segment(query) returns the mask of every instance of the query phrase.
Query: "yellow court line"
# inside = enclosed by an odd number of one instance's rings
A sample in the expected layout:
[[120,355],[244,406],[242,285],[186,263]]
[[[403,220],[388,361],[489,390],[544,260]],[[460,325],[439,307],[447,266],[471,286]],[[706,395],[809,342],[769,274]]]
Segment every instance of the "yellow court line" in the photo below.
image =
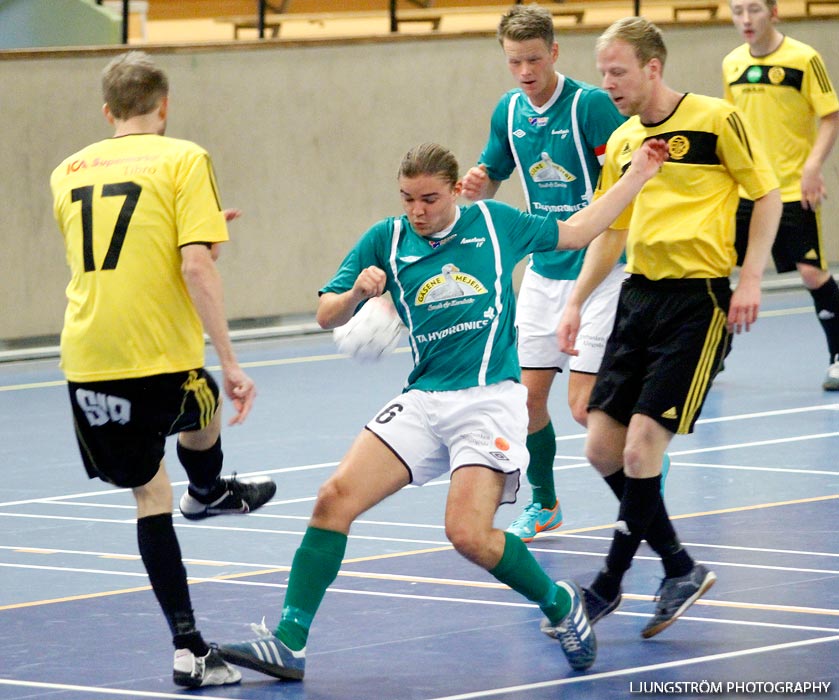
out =
[[839,493],[830,495],[761,504],[757,504],[749,506],[742,506],[688,514],[674,516],[670,516],[670,520],[682,519],[737,512],[784,506],[818,502],[839,499]]
[[438,547],[415,550],[377,555],[373,555],[343,560],[342,564],[361,563],[365,562],[382,560],[408,556],[412,556],[453,550],[453,545],[443,545]]
[[56,380],[52,381],[12,385],[4,386],[0,386],[0,392],[15,391],[29,389],[46,388],[66,385],[66,380]]
[[[339,571],[338,576],[364,578],[378,578],[382,580],[402,580],[410,582],[432,582],[446,585],[489,588],[494,587],[504,588],[502,584],[474,582],[459,582],[448,579],[440,579],[384,574]],[[839,494],[825,496],[737,507],[672,516],[671,519],[685,519],[727,513],[839,499]],[[37,601],[0,606],[0,611],[109,596],[150,590],[150,586],[141,587]],[[794,607],[764,605],[744,603],[728,603],[720,601],[708,601],[698,600],[696,604],[764,610],[776,610],[792,612],[801,612],[839,616],[839,611]],[[342,565],[378,561],[400,557],[413,556],[450,551],[454,548],[450,544],[445,546],[347,559],[342,561]],[[287,565],[267,569],[230,574],[214,577],[200,581],[193,581],[191,585],[216,581],[230,580],[286,572],[291,569]],[[611,529],[613,524],[565,530],[562,534],[577,534],[607,529]],[[626,599],[651,600],[652,596],[625,594]]]
[[[794,606],[752,603],[733,601],[710,600],[705,598],[701,598],[693,603],[694,605],[745,610],[757,610],[771,612],[785,612],[831,616],[839,617],[839,610],[801,606]],[[655,600],[655,595],[622,593],[622,599],[648,602]]]
[[[285,365],[349,359],[347,354],[323,354],[319,355],[305,356],[272,360],[242,362],[240,367],[249,368],[269,367]],[[48,388],[66,385],[66,380],[54,380],[49,381],[0,386],[0,392],[16,391],[30,389]],[[411,348],[404,347],[395,349],[394,354],[409,352]],[[206,368],[212,371],[220,371],[221,367],[217,365],[211,365]]]
[[142,586],[133,588],[87,594],[83,594],[59,598],[27,602],[0,606],[0,611],[10,610],[59,603],[72,602],[82,600],[91,599],[124,594],[151,590],[151,586]]

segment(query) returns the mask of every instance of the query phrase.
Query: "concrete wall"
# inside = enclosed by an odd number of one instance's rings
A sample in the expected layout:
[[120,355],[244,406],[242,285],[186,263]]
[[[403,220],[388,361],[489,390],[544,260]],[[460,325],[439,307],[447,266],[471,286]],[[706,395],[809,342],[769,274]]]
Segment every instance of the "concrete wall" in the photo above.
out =
[[121,43],[121,19],[97,5],[91,0],[0,0],[0,49],[8,49],[32,47],[52,47],[114,45]]
[[[464,168],[476,159],[485,141],[489,115],[500,94],[511,86],[499,46],[491,36],[474,36],[394,39],[313,45],[273,43],[226,46],[148,49],[169,72],[172,86],[169,134],[201,142],[213,156],[225,206],[242,208],[246,215],[231,226],[232,241],[221,255],[229,318],[239,319],[312,313],[316,304],[316,290],[328,279],[352,242],[374,221],[401,210],[394,175],[402,154],[417,142],[433,140],[451,147]],[[0,258],[0,340],[54,334],[61,330],[66,274],[62,243],[52,217],[48,178],[53,167],[69,153],[110,133],[100,113],[99,73],[113,52],[101,50],[50,55],[0,52],[0,82],[3,86],[3,146],[0,150],[0,198],[5,212],[0,227],[3,254]],[[675,89],[721,95],[719,60],[738,40],[729,24],[665,27],[670,54],[666,73]],[[561,34],[559,70],[594,83],[598,81],[593,59],[594,32]],[[829,38],[837,35],[837,19],[786,23],[789,34],[820,47],[835,81],[839,78],[839,46]],[[831,261],[839,261],[836,228],[839,212],[839,157],[833,153],[826,172],[831,193],[824,212]],[[499,197],[516,205],[522,204],[516,181],[504,184]]]

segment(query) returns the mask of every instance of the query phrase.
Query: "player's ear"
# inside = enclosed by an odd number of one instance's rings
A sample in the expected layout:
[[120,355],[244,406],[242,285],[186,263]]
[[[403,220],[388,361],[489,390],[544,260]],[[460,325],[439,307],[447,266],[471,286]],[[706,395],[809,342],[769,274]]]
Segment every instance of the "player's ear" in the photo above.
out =
[[159,106],[159,114],[160,118],[164,120],[167,118],[168,110],[168,96],[164,96],[161,100]]
[[463,187],[462,179],[460,179],[454,184],[452,189],[454,194],[457,196],[461,196]]
[[115,120],[115,119],[110,109],[109,104],[105,103],[102,108],[102,112],[105,118],[109,124],[113,125]]

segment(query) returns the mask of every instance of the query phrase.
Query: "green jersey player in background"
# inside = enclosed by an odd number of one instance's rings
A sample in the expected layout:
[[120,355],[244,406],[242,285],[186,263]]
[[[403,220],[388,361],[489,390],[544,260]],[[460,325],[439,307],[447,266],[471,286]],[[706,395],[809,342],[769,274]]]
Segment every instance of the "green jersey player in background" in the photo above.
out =
[[[492,115],[488,140],[477,165],[464,175],[464,195],[471,200],[492,198],[514,170],[518,171],[529,212],[564,220],[589,204],[599,176],[606,143],[613,130],[625,121],[604,91],[561,74],[554,69],[558,54],[551,12],[534,4],[514,6],[502,17],[497,33],[510,71],[518,86],[502,96]],[[561,526],[563,518],[553,476],[556,447],[555,431],[548,408],[548,398],[556,373],[568,369],[568,402],[573,418],[584,428],[587,424],[587,404],[613,324],[625,259],[619,245],[610,247],[608,259],[603,256],[594,287],[585,291],[576,357],[560,352],[555,332],[584,262],[585,250],[534,252],[524,274],[519,293],[516,320],[523,385],[528,389],[528,450],[531,459],[526,473],[532,488],[531,502],[507,529],[529,543],[537,533],[553,530]],[[602,239],[593,245],[604,246],[614,239]]]

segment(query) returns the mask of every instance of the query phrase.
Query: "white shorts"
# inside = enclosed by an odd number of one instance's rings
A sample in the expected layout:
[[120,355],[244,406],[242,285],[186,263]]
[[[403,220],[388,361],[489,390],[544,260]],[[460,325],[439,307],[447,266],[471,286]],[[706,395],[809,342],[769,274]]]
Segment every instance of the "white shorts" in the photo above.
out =
[[596,374],[601,364],[607,340],[613,328],[621,284],[626,279],[625,264],[621,263],[615,266],[588,298],[581,309],[581,323],[576,343],[579,356],[569,356],[559,350],[556,332],[568,298],[577,280],[554,280],[541,276],[528,267],[525,272],[518,296],[516,322],[518,329],[518,350],[520,366],[526,369],[556,369],[562,372],[567,366],[572,371]]
[[383,441],[405,465],[409,472],[412,485],[422,485],[436,477],[452,472],[463,466],[479,465],[507,475],[501,503],[515,503],[521,474],[528,466],[529,457],[526,445],[527,424],[526,389],[521,384],[508,380],[495,384],[452,391],[432,392],[411,390],[396,397],[385,405],[375,418],[365,426]]

